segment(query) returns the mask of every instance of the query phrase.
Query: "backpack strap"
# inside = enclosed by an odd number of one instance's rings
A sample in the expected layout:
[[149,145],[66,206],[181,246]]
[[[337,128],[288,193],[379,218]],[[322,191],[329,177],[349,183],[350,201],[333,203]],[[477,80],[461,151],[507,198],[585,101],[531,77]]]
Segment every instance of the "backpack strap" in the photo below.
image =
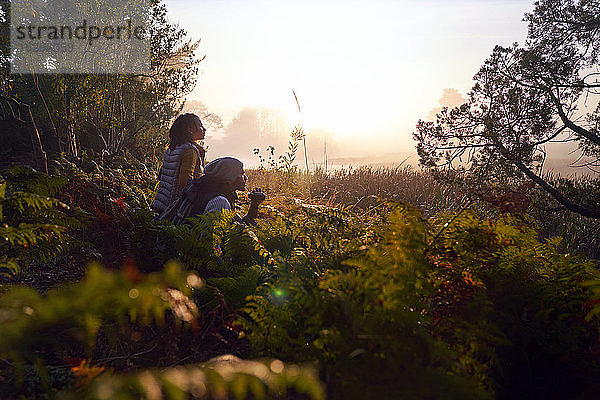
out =
[[191,142],[192,146],[196,152],[199,162],[200,160],[200,165],[201,165],[203,169],[205,165],[205,149],[201,146],[194,142]]
[[172,221],[174,214],[175,213],[178,206],[178,201],[172,203],[160,213],[156,220],[160,221],[165,220]]

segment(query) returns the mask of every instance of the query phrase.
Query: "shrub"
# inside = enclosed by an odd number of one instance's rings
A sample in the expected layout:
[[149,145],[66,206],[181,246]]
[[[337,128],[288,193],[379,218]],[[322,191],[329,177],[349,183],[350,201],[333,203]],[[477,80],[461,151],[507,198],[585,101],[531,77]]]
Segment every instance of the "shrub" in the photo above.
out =
[[0,232],[0,275],[10,279],[23,270],[27,273],[27,268],[34,262],[48,262],[58,255],[83,244],[73,235],[84,227],[87,217],[81,210],[71,208],[54,197],[66,183],[66,178],[50,177],[44,173],[39,173],[28,167],[16,165],[2,172],[0,176]]

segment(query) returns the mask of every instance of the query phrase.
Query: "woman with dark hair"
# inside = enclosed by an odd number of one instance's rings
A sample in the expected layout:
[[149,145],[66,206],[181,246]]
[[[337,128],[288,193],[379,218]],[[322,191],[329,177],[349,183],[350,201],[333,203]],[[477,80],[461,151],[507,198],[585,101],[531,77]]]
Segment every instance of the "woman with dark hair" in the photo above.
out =
[[201,177],[204,171],[205,151],[196,141],[204,139],[206,131],[199,117],[194,114],[186,113],[176,118],[169,131],[169,145],[165,152],[162,166],[159,173],[159,182],[157,192],[152,207],[158,214],[162,213],[180,194],[183,188],[189,180]]

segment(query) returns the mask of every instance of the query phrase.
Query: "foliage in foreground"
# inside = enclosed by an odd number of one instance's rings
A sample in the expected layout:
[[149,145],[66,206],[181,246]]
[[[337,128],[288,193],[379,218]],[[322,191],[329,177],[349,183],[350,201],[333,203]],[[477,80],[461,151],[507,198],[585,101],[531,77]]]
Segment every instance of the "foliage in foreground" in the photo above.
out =
[[[3,339],[0,345],[0,352],[16,363],[31,362],[60,359],[66,356],[63,340],[75,347],[79,344],[85,355],[90,356],[99,330],[108,322],[116,321],[122,324],[140,322],[143,326],[153,323],[164,324],[164,312],[169,309],[182,321],[191,321],[197,312],[197,307],[186,297],[191,294],[192,287],[201,285],[201,279],[192,274],[187,274],[177,265],[172,263],[166,267],[163,274],[157,273],[142,277],[130,271],[110,272],[98,266],[91,266],[85,278],[79,283],[53,290],[42,296],[35,289],[19,286],[3,288],[0,297],[0,335]],[[60,332],[67,336],[56,337]]]
[[221,399],[225,398],[238,399],[293,398],[319,400],[324,399],[324,392],[313,368],[309,366],[287,365],[276,359],[257,361],[246,361],[230,356],[223,356],[202,364],[181,366],[160,371],[150,370],[122,375],[105,375],[93,382],[83,393],[78,392],[65,395],[64,399],[81,399],[108,400],[116,398],[126,400],[167,398],[175,400],[188,398],[209,399]]
[[[584,319],[594,303],[580,282],[599,276],[592,263],[579,256],[559,254],[556,240],[540,244],[534,230],[518,219],[481,220],[471,213],[453,214],[425,220],[413,211],[396,209],[388,217],[388,225],[376,229],[379,239],[364,255],[329,265],[324,274],[308,279],[301,259],[280,260],[280,276],[270,289],[252,298],[239,321],[248,333],[254,356],[270,355],[296,361],[314,359],[324,360],[324,371],[331,398],[361,398],[367,393],[371,396],[399,396],[403,398],[441,398],[484,397],[482,387],[501,398],[533,398],[565,389],[560,378],[569,377],[568,389],[577,392],[570,384],[575,381],[592,382],[599,372],[593,348],[597,348],[597,322],[589,323]],[[483,384],[480,388],[468,376]]]
[[59,253],[74,247],[78,243],[67,230],[83,228],[86,219],[85,215],[77,210],[73,210],[68,206],[54,197],[60,189],[66,182],[66,178],[53,178],[35,171],[28,167],[18,165],[3,171],[0,180],[0,276],[13,274],[19,272],[24,264],[28,264],[31,260],[45,261]]
[[114,343],[127,327],[137,323],[143,326],[167,324],[167,309],[183,326],[182,334],[191,331],[197,323],[198,307],[188,296],[195,289],[201,288],[202,280],[195,275],[185,272],[176,264],[169,264],[163,272],[142,276],[130,270],[110,272],[95,266],[91,267],[85,279],[79,284],[57,290],[42,296],[32,289],[21,287],[11,288],[0,295],[0,354],[13,362],[12,378],[0,385],[0,391],[6,398],[20,392],[26,395],[32,388],[25,386],[26,363],[36,365],[35,372],[48,397],[60,389],[63,398],[105,399],[120,398],[162,398],[179,399],[191,395],[197,398],[221,398],[225,396],[242,399],[251,396],[257,399],[294,393],[316,400],[323,398],[321,386],[310,366],[286,365],[278,360],[270,360],[266,363],[239,360],[231,356],[200,365],[187,365],[160,371],[145,370],[137,373],[116,374],[83,361],[71,369],[48,367],[47,363],[72,360],[92,356],[99,333]]
[[[77,398],[186,398],[198,396],[241,398],[323,398],[322,386],[330,398],[400,397],[405,398],[534,398],[561,395],[581,396],[600,375],[598,363],[598,274],[593,264],[578,255],[562,253],[558,239],[540,241],[533,223],[523,216],[486,219],[466,210],[428,217],[413,208],[380,202],[370,207],[341,208],[305,203],[295,198],[267,204],[260,224],[251,230],[234,222],[232,212],[196,218],[179,227],[152,220],[144,198],[135,194],[149,190],[135,175],[102,167],[86,173],[65,162],[62,175],[71,177],[55,196],[86,211],[89,229],[67,228],[59,240],[86,240],[99,261],[111,260],[111,265],[122,265],[120,272],[93,268],[80,283],[62,284],[43,295],[23,285],[6,284],[0,288],[0,335],[8,340],[0,344],[3,397],[47,398],[56,395]],[[20,271],[38,286],[40,269],[60,266],[61,256],[37,263],[34,252]],[[206,361],[223,354],[269,360],[260,362],[240,361],[234,358]],[[18,227],[19,214],[5,206],[5,217]],[[30,173],[17,184],[26,186],[37,177]],[[161,269],[164,264],[170,265],[163,273],[140,274]],[[183,270],[167,262],[177,258]],[[57,202],[48,209],[66,210]]]
[[[432,331],[461,354],[461,368],[485,382],[488,387],[494,388],[501,398],[519,398],[552,397],[557,392],[569,392],[575,397],[586,390],[584,382],[592,380],[586,373],[598,370],[598,360],[594,354],[598,344],[597,323],[588,324],[586,317],[592,306],[590,293],[581,286],[582,282],[599,277],[594,263],[578,255],[562,254],[558,251],[560,238],[540,242],[536,232],[523,219],[507,216],[494,220],[482,220],[468,211],[460,216],[448,215],[431,220],[434,233],[439,231],[428,251],[430,260],[436,267],[432,277],[436,289],[434,295],[430,298],[433,318]],[[573,385],[579,381],[582,386]]]

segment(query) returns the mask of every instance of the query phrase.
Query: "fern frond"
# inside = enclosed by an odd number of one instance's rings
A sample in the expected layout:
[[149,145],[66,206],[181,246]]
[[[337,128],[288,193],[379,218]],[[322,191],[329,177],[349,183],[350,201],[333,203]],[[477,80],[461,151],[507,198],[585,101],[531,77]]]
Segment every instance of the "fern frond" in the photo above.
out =
[[39,195],[34,193],[21,192],[17,191],[12,193],[5,198],[4,202],[9,205],[14,207],[17,211],[22,213],[26,210],[34,212],[55,207],[60,207],[66,209],[70,208],[65,204],[56,199]]
[[236,308],[243,304],[244,299],[248,296],[252,295],[256,289],[260,273],[259,268],[248,268],[246,271],[234,277],[217,278],[213,278],[206,280],[209,284],[214,286],[219,289],[228,305],[233,308]]
[[18,227],[6,226],[0,226],[0,239],[13,245],[26,246],[34,246],[41,241],[50,239],[54,237],[59,236],[66,231],[66,228],[62,226],[50,224],[29,224],[21,223]]
[[18,264],[16,259],[12,258],[5,257],[1,257],[0,260],[0,276],[11,276],[19,272],[20,268]]
[[3,176],[15,190],[38,194],[44,196],[54,196],[64,186],[69,182],[65,176],[57,177],[38,172],[28,166],[20,165],[14,165],[3,171]]
[[324,400],[325,394],[324,389],[313,367],[290,364],[284,364],[281,360],[269,359],[258,361],[242,360],[230,355],[224,355],[202,364],[183,366],[160,371],[150,370],[121,375],[105,374],[91,384],[84,393],[71,393],[64,397],[73,399],[84,398],[117,398],[125,400],[150,399],[174,399],[195,398],[218,399],[249,399],[284,398],[295,395],[300,395],[312,400]]
[[9,354],[13,360],[33,360],[39,356],[35,350],[40,344],[48,344],[57,349],[63,348],[65,339],[55,335],[56,327],[68,327],[77,332],[76,338],[86,339],[89,346],[93,345],[96,334],[103,321],[116,321],[124,324],[128,319],[147,325],[153,322],[163,323],[166,310],[171,309],[178,318],[189,323],[195,316],[194,304],[188,298],[193,288],[187,283],[198,279],[190,279],[190,274],[182,270],[177,264],[172,263],[167,265],[162,273],[153,273],[134,281],[123,271],[110,272],[97,265],[90,266],[85,278],[82,282],[52,290],[43,296],[33,289],[26,287],[13,287],[0,295],[0,353]]

